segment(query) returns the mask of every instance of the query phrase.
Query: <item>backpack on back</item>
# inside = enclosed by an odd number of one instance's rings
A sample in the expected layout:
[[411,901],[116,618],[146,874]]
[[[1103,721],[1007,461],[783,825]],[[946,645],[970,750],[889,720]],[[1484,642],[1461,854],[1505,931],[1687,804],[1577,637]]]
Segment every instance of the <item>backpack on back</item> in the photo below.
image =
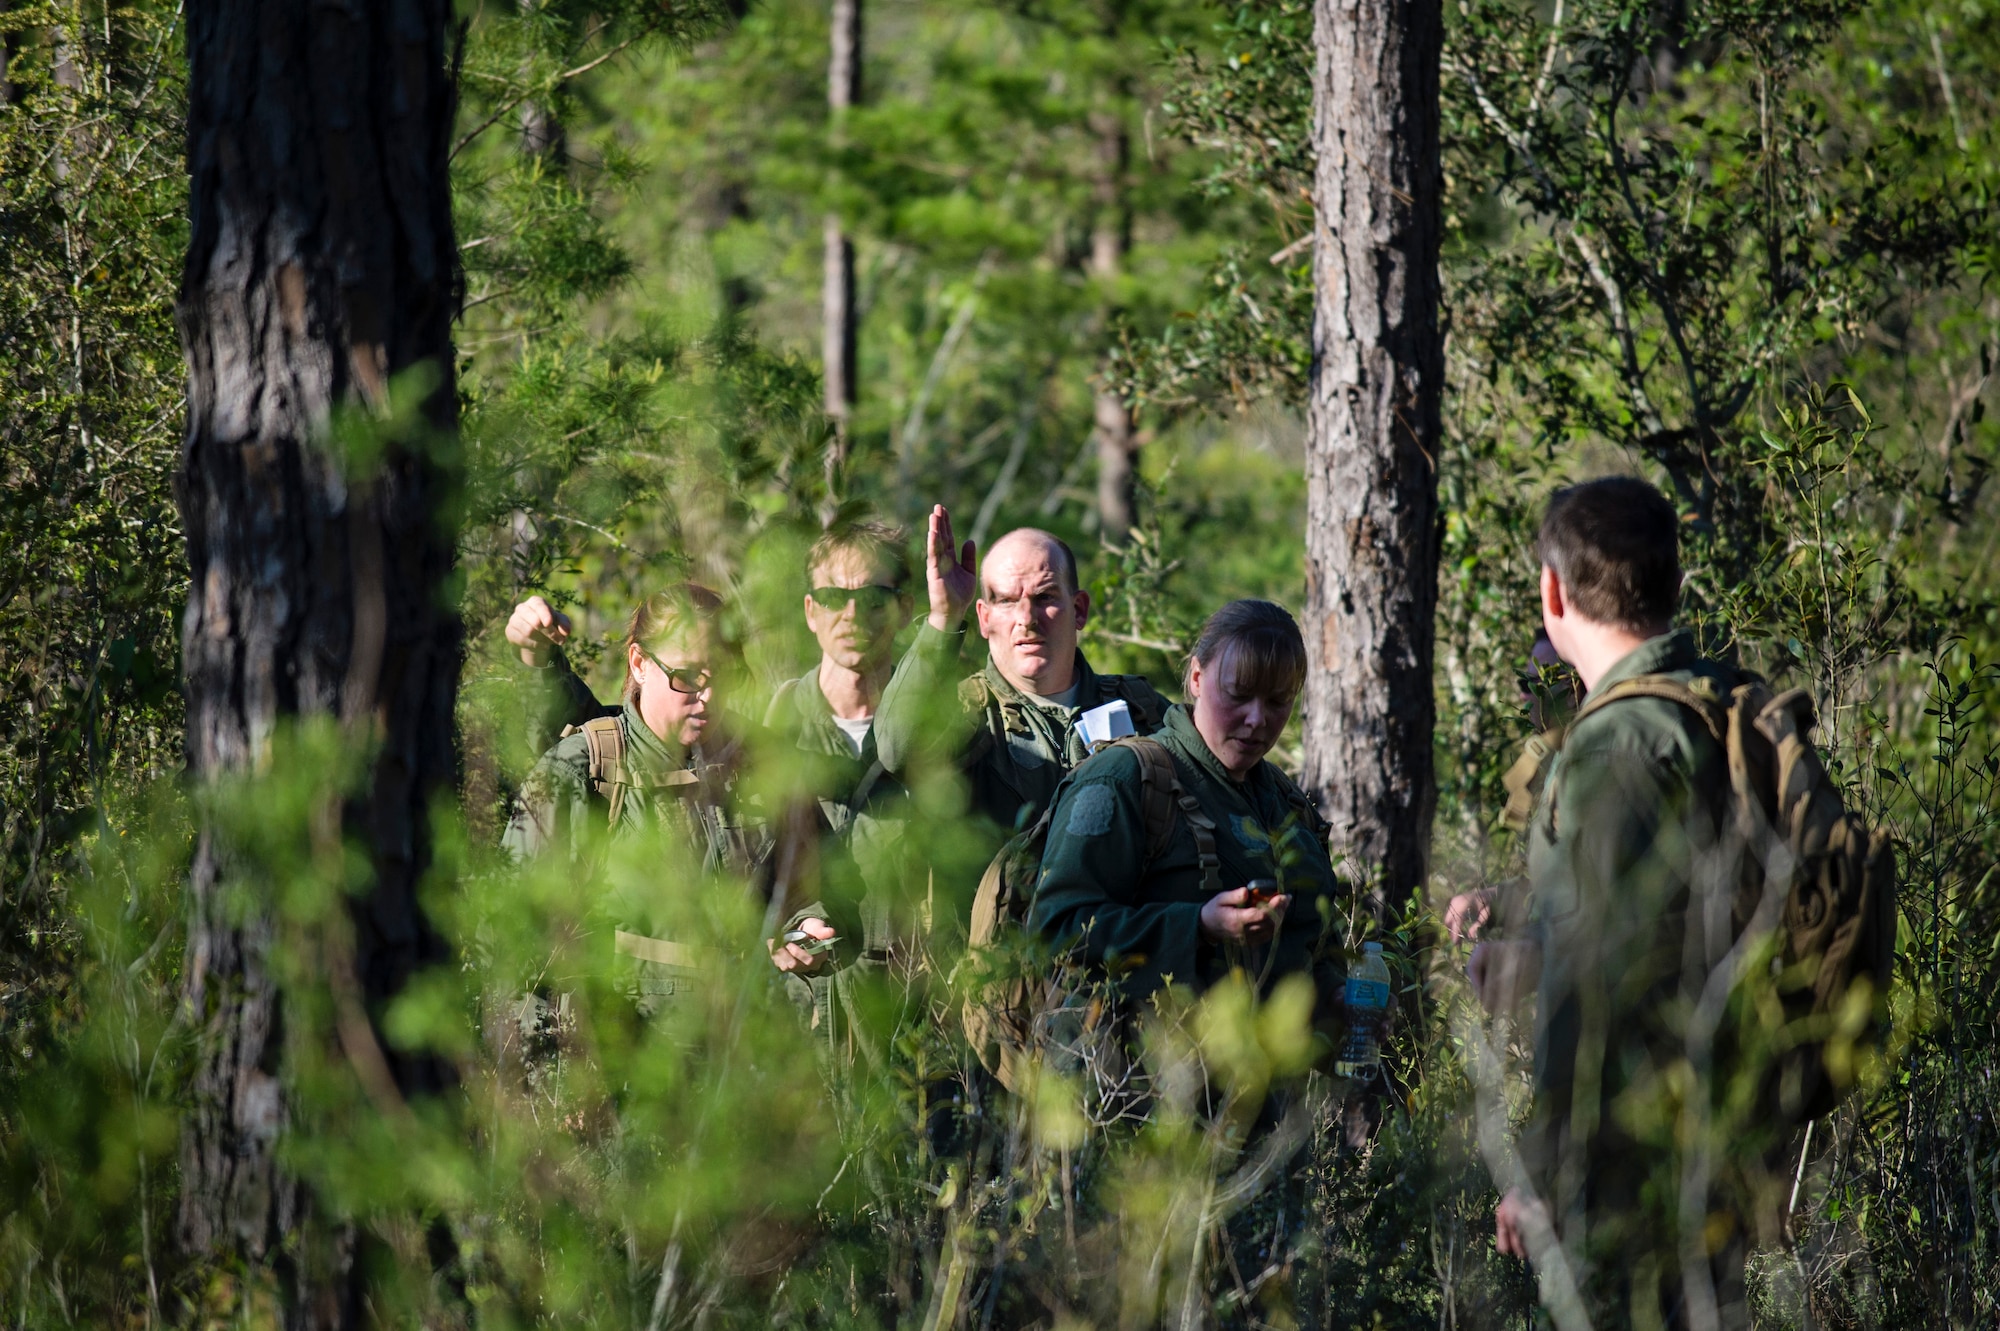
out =
[[[991,978],[963,1006],[965,1034],[983,1064],[1011,1092],[1020,1092],[1039,1040],[1036,1027],[1042,1015],[1062,1005],[1066,990],[1059,976],[1048,973],[1002,973]],[[973,900],[968,943],[972,952],[992,959],[1004,944],[1024,939],[1026,915],[1034,893],[1057,799],[1053,798],[1034,824],[1004,844],[986,869]],[[1204,880],[1212,892],[1222,890],[1214,824],[1180,782],[1171,753],[1155,738],[1129,736],[1095,746],[1098,751],[1113,745],[1130,749],[1139,762],[1147,864],[1157,860],[1167,849],[1177,821],[1185,819],[1193,835]]]
[[635,782],[628,779],[625,769],[626,738],[616,715],[598,717],[563,729],[561,738],[581,733],[586,741],[591,789],[608,803],[606,828],[615,829],[619,823],[626,791],[641,784],[650,789],[672,789],[683,796],[690,795],[718,768],[714,765],[699,770],[681,769],[666,773],[659,781]]
[[[1891,980],[1897,924],[1895,848],[1889,835],[1849,811],[1809,737],[1817,719],[1810,695],[1801,688],[1778,694],[1754,678],[1733,688],[1726,699],[1705,679],[1696,688],[1667,676],[1642,676],[1615,684],[1583,706],[1565,729],[1624,698],[1649,697],[1673,702],[1697,714],[1726,757],[1729,782],[1723,829],[1737,858],[1730,936],[1732,940],[1750,926],[1768,887],[1782,891],[1782,908],[1768,924],[1780,935],[1776,974],[1787,1030],[1782,1050],[1768,1071],[1767,1100],[1786,1122],[1804,1123],[1831,1111],[1847,1088],[1826,1059],[1830,1040],[1854,1038]],[[1535,737],[1507,777],[1509,822],[1524,828],[1550,757],[1561,745],[1561,731]]]

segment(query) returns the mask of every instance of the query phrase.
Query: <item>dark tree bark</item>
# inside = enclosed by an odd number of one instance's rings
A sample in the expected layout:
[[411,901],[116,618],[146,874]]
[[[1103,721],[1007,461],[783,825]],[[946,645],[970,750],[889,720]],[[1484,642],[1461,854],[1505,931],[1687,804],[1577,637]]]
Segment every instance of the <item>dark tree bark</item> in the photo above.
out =
[[1314,340],[1307,427],[1306,639],[1311,667],[1305,694],[1305,778],[1334,827],[1334,845],[1385,910],[1424,882],[1434,801],[1432,676],[1437,547],[1437,448],[1443,363],[1439,307],[1439,74],[1441,19],[1439,0],[1315,0],[1314,144],[1317,152]]
[[[1096,160],[1092,184],[1095,209],[1091,237],[1090,272],[1109,290],[1122,273],[1130,242],[1131,212],[1126,186],[1130,151],[1129,133],[1123,118],[1110,110],[1093,113],[1089,122],[1095,140]],[[1123,543],[1135,520],[1136,430],[1131,411],[1117,390],[1101,383],[1094,396],[1094,433],[1098,463],[1098,506],[1101,532],[1112,543]],[[1108,304],[1100,319],[1107,334],[1110,329],[1115,311]]]
[[[323,820],[367,856],[374,883],[305,945],[337,1013],[332,1034],[308,1032],[279,987],[271,964],[281,924],[242,857],[211,828],[202,829],[191,872],[185,995],[202,1037],[183,1149],[182,1242],[192,1253],[235,1257],[273,1273],[291,1327],[354,1325],[361,1305],[356,1231],[322,1212],[275,1154],[294,1107],[285,1073],[288,1042],[322,1040],[385,1112],[444,1082],[440,1064],[393,1053],[373,1026],[387,1000],[445,951],[415,897],[430,858],[428,804],[453,778],[453,708],[463,635],[444,593],[454,545],[442,517],[455,478],[432,444],[455,428],[451,327],[461,295],[446,168],[455,91],[446,55],[450,0],[194,0],[189,4],[191,236],[178,310],[189,367],[189,416],[179,490],[192,582],[183,633],[189,770],[198,781],[265,770],[275,733],[292,718],[331,717],[372,754],[362,786]],[[350,471],[327,440],[329,413],[344,407],[385,422],[392,378],[412,368],[427,378],[419,426],[386,434],[374,471]]]
[[[827,477],[831,491],[846,457],[853,408],[858,400],[857,363],[858,346],[854,246],[837,211],[829,211],[824,222],[823,333],[823,373],[825,410],[835,427],[827,461]],[[861,101],[863,0],[832,0],[831,10],[828,100],[833,142],[839,144],[846,112]]]
[[[12,105],[16,99],[16,87],[11,78],[10,72],[19,48],[20,32],[9,26],[4,32],[0,32],[0,106]],[[4,16],[12,7],[12,0],[0,0],[0,16]]]

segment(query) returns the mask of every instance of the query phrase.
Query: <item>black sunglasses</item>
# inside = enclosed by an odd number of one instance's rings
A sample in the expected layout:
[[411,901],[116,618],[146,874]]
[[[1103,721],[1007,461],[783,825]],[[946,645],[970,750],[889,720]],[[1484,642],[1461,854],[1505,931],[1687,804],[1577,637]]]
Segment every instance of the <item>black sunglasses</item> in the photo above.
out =
[[809,593],[816,605],[825,610],[836,613],[842,611],[851,603],[857,603],[862,612],[872,614],[879,613],[888,607],[899,595],[899,589],[877,585],[867,585],[859,588],[815,587]]
[[665,674],[668,685],[675,691],[687,695],[697,695],[710,688],[713,680],[712,672],[705,666],[693,667],[672,667],[659,660],[653,653],[642,647],[641,652],[644,657]]

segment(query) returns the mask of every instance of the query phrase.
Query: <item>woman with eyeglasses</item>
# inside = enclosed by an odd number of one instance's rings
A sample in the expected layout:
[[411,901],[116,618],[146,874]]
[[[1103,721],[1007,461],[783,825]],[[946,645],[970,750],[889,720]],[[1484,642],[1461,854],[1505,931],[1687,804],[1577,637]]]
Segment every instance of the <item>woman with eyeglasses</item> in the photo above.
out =
[[[770,842],[764,830],[739,820],[730,797],[741,741],[719,731],[711,659],[719,644],[716,621],[723,603],[712,589],[686,582],[650,596],[634,610],[625,636],[626,680],[619,710],[567,728],[531,771],[502,844],[519,859],[559,847],[580,862],[592,862],[604,839],[655,834],[699,857],[703,874],[754,875]],[[642,1007],[653,1008],[693,969],[690,949],[654,935],[663,930],[644,921],[646,902],[634,906],[634,920],[616,933],[617,950],[639,959]]]

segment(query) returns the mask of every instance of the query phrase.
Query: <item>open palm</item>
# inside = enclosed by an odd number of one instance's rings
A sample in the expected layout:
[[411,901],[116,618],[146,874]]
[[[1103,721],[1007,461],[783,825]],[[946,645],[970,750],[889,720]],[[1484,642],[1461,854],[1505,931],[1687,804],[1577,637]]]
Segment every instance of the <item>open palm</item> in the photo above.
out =
[[929,623],[936,629],[947,632],[955,630],[978,594],[976,544],[968,539],[961,547],[956,543],[948,510],[939,504],[934,507],[930,518],[927,545],[927,581],[929,600]]

